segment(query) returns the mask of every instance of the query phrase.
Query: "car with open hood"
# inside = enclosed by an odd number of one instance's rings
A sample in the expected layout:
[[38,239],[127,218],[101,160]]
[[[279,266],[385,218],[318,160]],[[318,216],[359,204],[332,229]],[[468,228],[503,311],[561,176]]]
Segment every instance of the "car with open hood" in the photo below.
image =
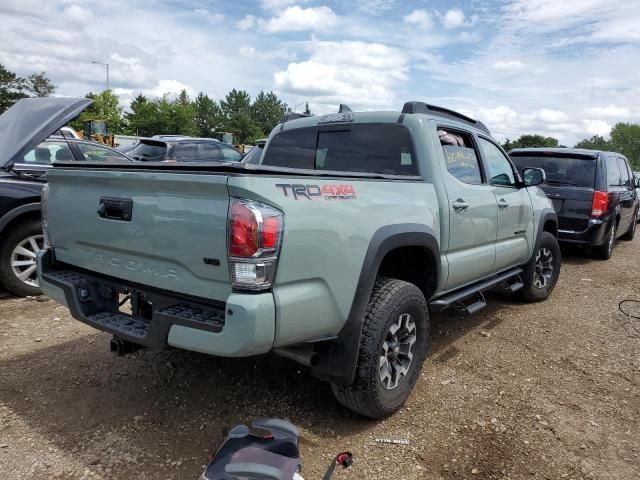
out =
[[0,116],[0,282],[8,291],[21,296],[39,294],[35,258],[43,243],[40,213],[40,198],[47,172],[56,161],[127,161],[127,157],[115,150],[103,145],[71,137],[64,126],[90,104],[91,100],[62,98],[23,99]]

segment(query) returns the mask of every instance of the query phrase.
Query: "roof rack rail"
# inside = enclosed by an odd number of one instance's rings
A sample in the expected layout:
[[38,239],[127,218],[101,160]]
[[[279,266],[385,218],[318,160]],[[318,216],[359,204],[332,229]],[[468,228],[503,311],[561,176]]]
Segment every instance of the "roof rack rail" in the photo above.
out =
[[304,118],[312,116],[311,114],[300,113],[296,112],[289,112],[291,113],[287,113],[281,117],[280,122],[280,123],[284,123],[293,120],[301,118]]
[[417,101],[409,101],[404,104],[402,111],[403,114],[424,113],[465,122],[466,123],[475,127],[490,135],[489,129],[480,121],[471,118],[458,112],[443,107],[432,105]]

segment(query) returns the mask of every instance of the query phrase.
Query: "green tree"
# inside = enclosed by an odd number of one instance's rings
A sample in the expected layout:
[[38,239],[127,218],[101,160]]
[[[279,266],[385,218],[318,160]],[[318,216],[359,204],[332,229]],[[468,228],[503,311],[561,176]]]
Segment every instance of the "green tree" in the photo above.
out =
[[283,102],[272,92],[265,93],[262,90],[256,97],[251,107],[251,117],[255,124],[264,134],[268,134],[278,123],[287,110],[287,105]]
[[196,134],[201,137],[211,137],[212,133],[222,126],[224,120],[222,111],[218,104],[207,95],[201,92],[200,92],[194,101],[195,115],[195,122]]
[[254,122],[248,111],[238,111],[240,112],[233,113],[231,117],[227,122],[226,127],[227,130],[234,133],[237,143],[250,143],[259,138],[263,137],[264,133],[260,129]]
[[173,111],[171,116],[173,123],[171,130],[174,134],[187,135],[191,136],[196,134],[196,125],[195,120],[196,110],[187,92],[183,89],[175,100],[173,101],[171,106]]
[[547,147],[559,147],[559,142],[556,138],[552,137],[545,137],[541,135],[535,134],[526,134],[521,136],[515,141],[511,142],[507,139],[507,141],[504,146],[505,150],[509,150],[515,148],[524,148]]
[[613,150],[622,154],[629,160],[635,170],[640,170],[640,124],[626,123],[619,122],[611,129],[611,146]]
[[56,86],[52,83],[50,79],[46,77],[46,73],[44,71],[42,72],[29,75],[25,81],[25,89],[36,97],[47,97],[52,95],[56,91]]
[[590,138],[582,140],[575,145],[575,148],[595,150],[605,150],[603,151],[611,150],[611,142],[607,140],[603,137],[598,135],[595,135]]
[[122,133],[124,130],[124,121],[122,108],[119,104],[119,98],[109,90],[98,93],[89,92],[84,98],[93,99],[93,103],[86,108],[75,121],[71,123],[72,127],[77,130],[83,130],[83,121],[92,119],[103,120],[107,123],[107,128],[109,133]]
[[149,101],[144,95],[140,94],[131,102],[130,111],[125,114],[125,118],[127,126],[126,132],[133,135],[146,136],[153,136],[157,127],[158,119],[158,109],[155,101]]
[[12,106],[17,101],[28,96],[24,91],[24,79],[20,78],[14,73],[8,70],[0,63],[0,114]]
[[237,90],[234,88],[226,95],[225,99],[220,101],[220,106],[225,117],[228,121],[235,113],[242,112],[249,112],[251,108],[251,97],[245,90]]

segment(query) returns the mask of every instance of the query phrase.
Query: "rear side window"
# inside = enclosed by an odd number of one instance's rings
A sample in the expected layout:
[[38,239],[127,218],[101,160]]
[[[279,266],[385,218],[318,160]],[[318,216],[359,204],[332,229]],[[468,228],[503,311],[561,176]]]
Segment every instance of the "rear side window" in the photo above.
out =
[[54,142],[48,141],[40,144],[35,148],[28,152],[23,158],[23,162],[28,164],[49,165],[57,161],[73,161],[74,157],[67,143],[62,141],[60,142]]
[[334,171],[374,173],[393,175],[418,175],[417,162],[409,132],[404,126],[393,124],[358,124],[337,128],[324,128],[314,127],[291,130],[280,133],[272,139],[264,155],[263,165]]
[[174,159],[179,162],[182,161],[194,161],[196,156],[196,143],[178,143],[175,148],[174,153]]
[[198,144],[198,159],[201,161],[218,161],[222,160],[222,154],[217,144],[211,143],[205,143],[207,142]]
[[607,156],[606,161],[607,177],[609,186],[622,186],[622,178],[621,173],[618,162],[616,157],[611,156]]
[[518,156],[511,156],[511,158],[521,174],[524,168],[530,167],[537,168],[542,168],[545,172],[547,178],[546,183],[552,186],[574,186],[590,188],[594,188],[595,183],[596,163],[596,159],[555,156]]
[[621,185],[627,187],[631,186],[629,171],[627,167],[626,163],[624,159],[620,157],[617,158],[621,176]]
[[470,135],[467,133],[440,128],[439,127],[438,132],[439,139],[442,147],[447,169],[450,174],[463,183],[477,185],[482,184],[482,176],[477,154],[474,148]]

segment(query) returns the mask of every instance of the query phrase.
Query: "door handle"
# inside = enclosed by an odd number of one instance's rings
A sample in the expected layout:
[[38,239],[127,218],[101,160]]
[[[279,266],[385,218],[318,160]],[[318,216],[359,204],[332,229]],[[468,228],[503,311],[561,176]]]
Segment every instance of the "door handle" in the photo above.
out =
[[465,201],[461,199],[458,199],[452,203],[452,206],[455,211],[459,213],[464,212],[469,206]]
[[497,204],[500,209],[508,208],[509,204],[506,200],[502,199],[500,199]]

